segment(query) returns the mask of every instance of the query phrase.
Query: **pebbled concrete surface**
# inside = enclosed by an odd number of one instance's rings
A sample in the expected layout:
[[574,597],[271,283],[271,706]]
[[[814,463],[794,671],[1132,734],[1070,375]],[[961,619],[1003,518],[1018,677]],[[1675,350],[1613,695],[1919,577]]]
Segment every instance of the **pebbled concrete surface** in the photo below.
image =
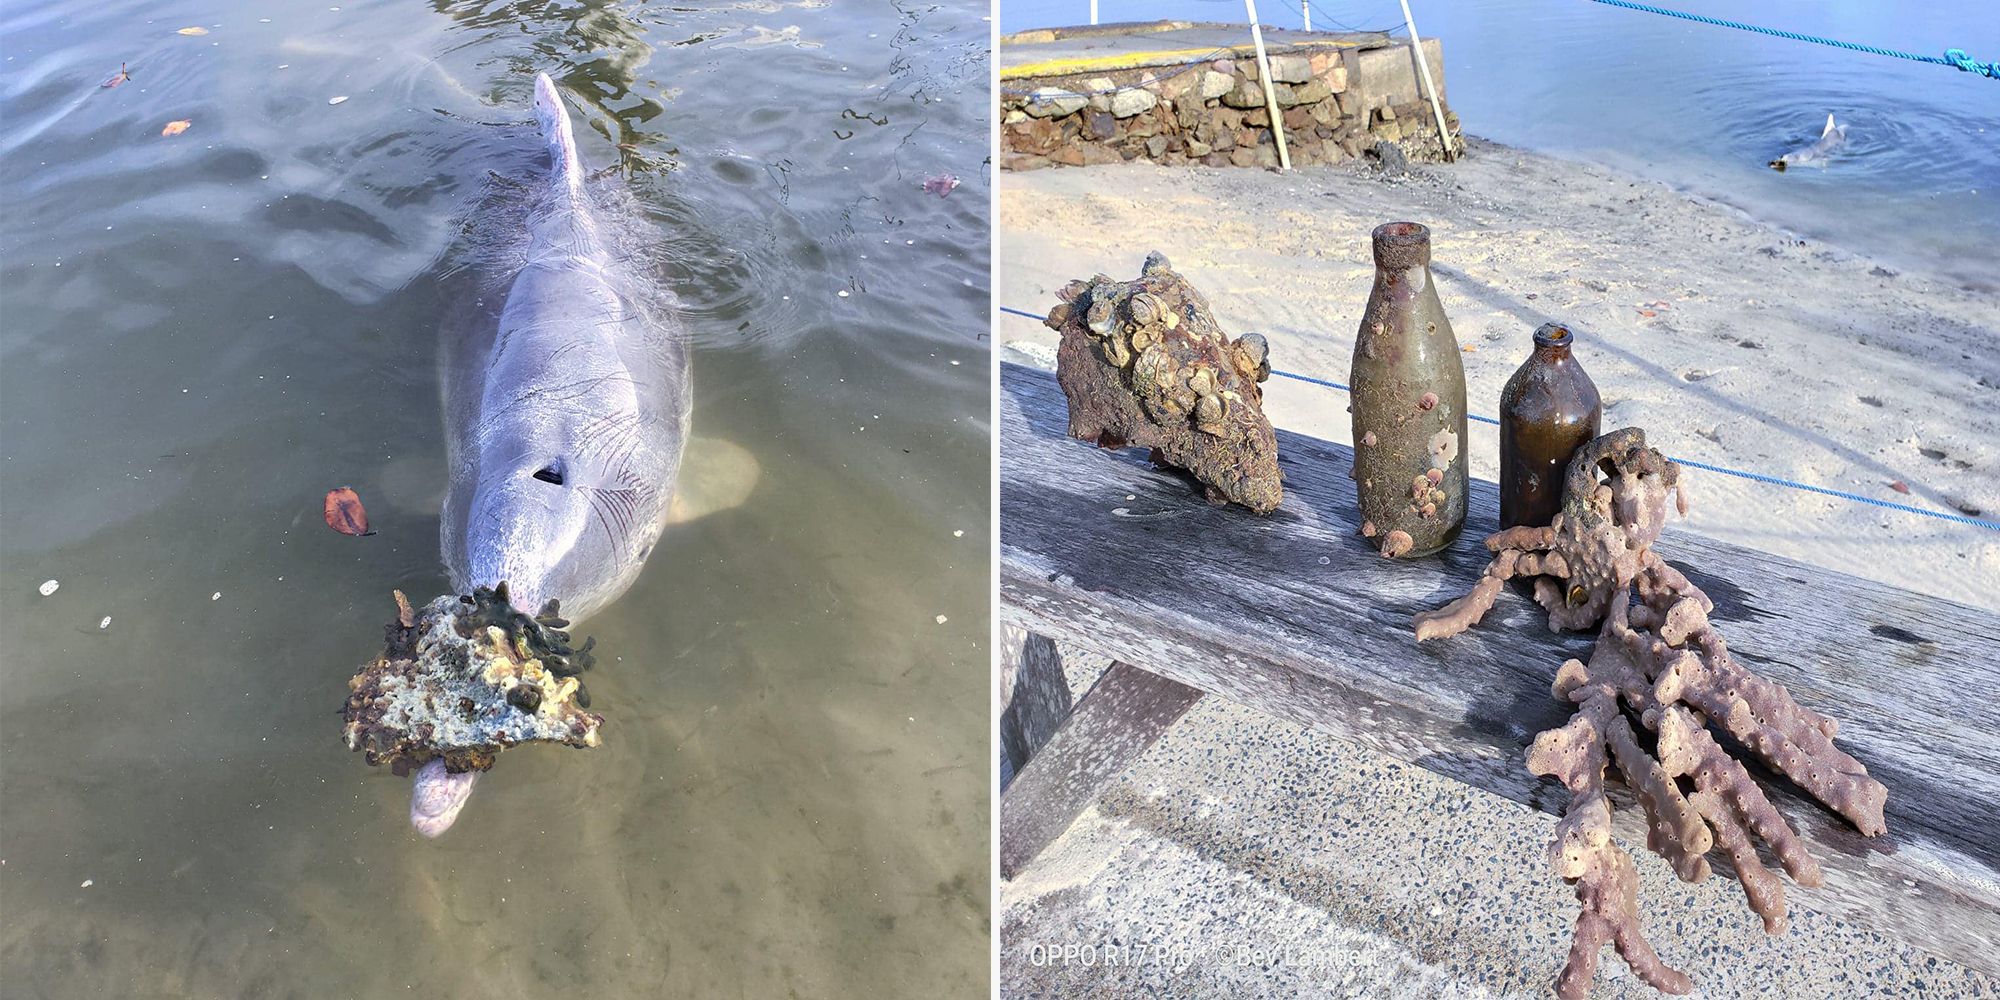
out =
[[[1113,997],[1546,998],[1567,951],[1576,901],[1543,859],[1557,820],[1423,770],[1210,696],[1195,707],[1056,842],[999,893],[1001,996],[1045,1000]],[[1964,967],[1814,911],[1811,890],[1786,883],[1793,925],[1785,937],[1768,938],[1731,878],[1686,885],[1642,845],[1626,844],[1641,874],[1641,910],[1649,937],[1665,958],[1694,978],[1696,997],[1799,1000],[1826,998],[1996,998],[2000,984]],[[1606,949],[1594,997],[1659,998]],[[1078,698],[1107,664],[1104,659],[1065,651],[1065,669]]]

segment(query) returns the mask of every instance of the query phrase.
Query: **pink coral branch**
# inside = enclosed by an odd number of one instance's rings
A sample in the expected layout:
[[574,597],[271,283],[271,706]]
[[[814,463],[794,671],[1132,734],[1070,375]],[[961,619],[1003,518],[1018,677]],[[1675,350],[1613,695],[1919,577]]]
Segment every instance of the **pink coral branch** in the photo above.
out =
[[[1514,527],[1486,539],[1494,558],[1471,592],[1440,609],[1417,614],[1413,623],[1419,641],[1453,635],[1481,621],[1510,579],[1529,579],[1553,629],[1600,629],[1590,661],[1568,660],[1555,675],[1554,694],[1578,707],[1567,725],[1538,734],[1526,758],[1531,772],[1560,779],[1572,795],[1549,852],[1557,873],[1574,884],[1582,909],[1556,991],[1565,998],[1587,995],[1603,944],[1612,943],[1637,975],[1663,992],[1686,993],[1690,979],[1666,965],[1642,935],[1637,915],[1637,877],[1630,858],[1613,843],[1602,779],[1606,764],[1614,762],[1646,812],[1649,844],[1686,881],[1701,881],[1711,872],[1706,855],[1718,846],[1728,855],[1750,904],[1771,934],[1783,933],[1788,923],[1783,882],[1759,860],[1754,840],[1765,841],[1794,882],[1816,887],[1824,876],[1800,839],[1744,768],[1707,731],[1711,723],[1870,836],[1883,833],[1886,790],[1861,763],[1834,745],[1838,724],[1798,704],[1784,687],[1742,667],[1707,618],[1714,602],[1651,549],[1663,530],[1670,495],[1683,515],[1687,500],[1674,464],[1646,445],[1643,432],[1630,427],[1603,435],[1580,449],[1568,469],[1563,507],[1548,527]],[[1650,755],[1633,732],[1633,718],[1658,735]]]

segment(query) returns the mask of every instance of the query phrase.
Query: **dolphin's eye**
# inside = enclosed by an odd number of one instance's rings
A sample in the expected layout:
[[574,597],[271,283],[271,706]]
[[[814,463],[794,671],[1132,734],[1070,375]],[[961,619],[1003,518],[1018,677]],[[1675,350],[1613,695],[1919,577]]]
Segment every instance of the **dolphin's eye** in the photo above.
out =
[[557,465],[552,463],[533,473],[532,478],[551,484],[560,486],[564,484],[564,477],[562,471]]

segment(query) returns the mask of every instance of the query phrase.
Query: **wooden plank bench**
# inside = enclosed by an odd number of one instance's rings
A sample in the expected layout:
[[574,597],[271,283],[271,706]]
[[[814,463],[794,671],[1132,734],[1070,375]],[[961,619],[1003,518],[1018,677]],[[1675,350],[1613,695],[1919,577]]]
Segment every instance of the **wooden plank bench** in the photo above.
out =
[[[1497,487],[1474,480],[1467,530],[1441,556],[1412,563],[1383,560],[1358,536],[1348,447],[1280,430],[1286,502],[1267,517],[1205,503],[1190,479],[1152,467],[1141,450],[1105,451],[1066,437],[1066,401],[1051,374],[1005,363],[1001,380],[1002,621],[1117,663],[1002,791],[1002,877],[1011,878],[1203,693],[1221,696],[1547,812],[1560,813],[1568,793],[1525,770],[1523,752],[1537,732],[1563,723],[1570,713],[1549,692],[1555,669],[1569,656],[1588,656],[1592,635],[1549,633],[1540,609],[1510,589],[1478,628],[1456,638],[1418,645],[1409,618],[1469,590],[1489,558],[1480,541],[1497,526]],[[1713,617],[1745,665],[1789,687],[1799,701],[1841,721],[1841,744],[1889,788],[1888,835],[1871,839],[1748,761],[1825,869],[1823,889],[1786,888],[1810,906],[2000,977],[2000,631],[2000,616],[1711,540],[1670,526],[1658,549],[1716,601]],[[1631,797],[1615,787],[1618,834],[1637,856],[1644,853],[1644,819]]]

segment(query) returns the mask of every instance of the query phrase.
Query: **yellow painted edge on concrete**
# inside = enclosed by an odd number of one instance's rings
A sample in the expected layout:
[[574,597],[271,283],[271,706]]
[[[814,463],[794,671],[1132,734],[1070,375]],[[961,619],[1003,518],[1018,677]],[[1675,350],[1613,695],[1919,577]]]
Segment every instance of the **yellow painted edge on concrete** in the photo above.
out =
[[[1192,48],[1127,52],[1097,56],[1057,58],[1003,68],[1000,74],[1002,79],[1071,75],[1092,72],[1106,72],[1147,67],[1181,65],[1213,58],[1233,58],[1254,55],[1254,45],[1246,43],[1217,49]],[[1354,40],[1314,40],[1289,43],[1282,47],[1268,47],[1272,54],[1288,54],[1311,49],[1341,50],[1361,47],[1365,42]]]
[[1135,35],[1192,29],[1201,26],[1201,22],[1163,20],[1152,22],[1107,24],[1103,25],[1029,29],[1000,37],[1001,46],[1017,44],[1039,44],[1077,39],[1121,35]]

